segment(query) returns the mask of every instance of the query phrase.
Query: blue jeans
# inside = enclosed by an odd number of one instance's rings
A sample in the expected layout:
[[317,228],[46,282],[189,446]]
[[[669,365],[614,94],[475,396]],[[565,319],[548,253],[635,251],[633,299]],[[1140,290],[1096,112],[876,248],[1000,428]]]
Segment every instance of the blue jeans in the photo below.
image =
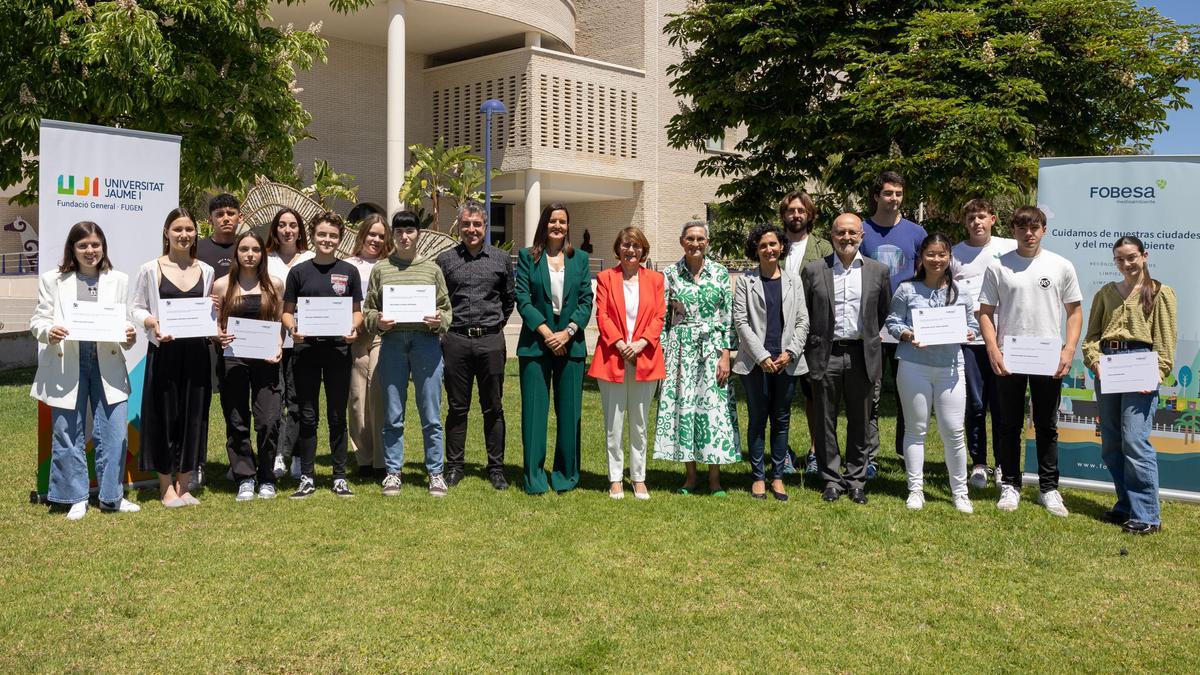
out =
[[439,338],[435,334],[415,331],[395,330],[384,334],[381,342],[377,371],[382,387],[384,410],[382,437],[386,470],[390,473],[399,473],[403,467],[405,411],[410,373],[415,387],[417,408],[421,420],[425,454],[425,466],[430,476],[441,474],[443,470],[444,442],[440,412],[443,370],[443,357]]
[[100,502],[118,504],[124,495],[123,469],[127,450],[127,400],[112,404],[106,403],[94,342],[79,342],[79,377],[76,404],[73,409],[51,407],[52,437],[52,458],[48,494],[48,501],[63,504],[72,504],[87,500],[89,495],[89,474],[86,453],[86,424],[88,412],[92,413],[95,473],[98,481]]
[[766,427],[769,419],[771,426],[772,479],[783,479],[787,457],[791,407],[796,385],[796,377],[784,373],[767,374],[758,365],[751,372],[741,376],[747,402],[748,418],[747,440],[752,477],[754,481],[765,480],[764,453]]
[[[1113,479],[1117,500],[1113,510],[1127,514],[1132,521],[1155,525],[1160,525],[1159,483],[1156,451],[1149,441],[1158,395],[1156,391],[1148,394],[1134,393],[1098,394],[1103,459]],[[1101,389],[1098,377],[1097,390]]]

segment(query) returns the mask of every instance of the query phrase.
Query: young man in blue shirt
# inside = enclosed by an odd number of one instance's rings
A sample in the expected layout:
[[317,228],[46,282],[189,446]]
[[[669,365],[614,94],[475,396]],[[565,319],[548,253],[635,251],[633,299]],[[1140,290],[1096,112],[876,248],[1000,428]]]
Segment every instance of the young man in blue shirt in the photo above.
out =
[[[905,182],[901,175],[893,171],[884,171],[873,181],[871,198],[875,205],[873,216],[863,222],[862,254],[884,264],[889,270],[891,290],[893,294],[900,283],[913,276],[920,246],[927,233],[919,224],[903,218],[900,209],[903,202]],[[878,427],[878,408],[880,393],[878,386],[875,391],[868,433],[873,452],[867,476],[873,477],[877,471],[874,459],[880,447]],[[896,454],[903,457],[904,418],[897,391],[895,400],[896,424],[894,447]],[[882,346],[884,362],[895,379],[896,365],[895,355],[897,344],[887,335]]]

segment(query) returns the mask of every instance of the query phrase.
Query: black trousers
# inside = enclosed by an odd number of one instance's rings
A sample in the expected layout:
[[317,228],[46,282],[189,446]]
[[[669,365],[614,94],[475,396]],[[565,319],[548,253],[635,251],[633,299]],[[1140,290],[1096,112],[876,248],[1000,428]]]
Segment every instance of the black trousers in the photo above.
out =
[[300,428],[295,450],[300,453],[302,474],[313,478],[317,443],[317,430],[319,422],[318,402],[323,379],[325,386],[326,413],[334,479],[345,478],[345,468],[347,457],[347,415],[352,359],[348,343],[324,341],[297,345],[293,351],[293,371],[300,411]]
[[294,451],[299,431],[299,402],[297,397],[294,376],[294,348],[285,348],[283,352],[282,359],[279,365],[282,391],[280,428],[277,446],[277,450],[286,462],[290,461]]
[[1040,492],[1058,489],[1059,477],[1057,439],[1057,413],[1060,401],[1062,379],[1048,376],[1014,374],[996,377],[1000,417],[994,421],[999,428],[999,443],[995,449],[1002,470],[1004,483],[1020,488],[1022,481],[1022,435],[1025,419],[1025,392],[1028,384],[1032,406],[1032,418],[1035,429]]
[[[867,465],[870,460],[870,431],[868,427],[873,409],[872,394],[876,389],[867,370],[861,342],[843,348],[833,347],[823,378],[812,381],[814,392],[814,417],[821,421],[821,428],[812,430],[819,473],[825,487],[834,487],[840,491],[865,487]],[[837,437],[838,409],[844,404],[848,423],[844,466]],[[876,372],[874,380],[881,376]]]
[[449,332],[442,339],[444,366],[444,384],[447,395],[448,409],[444,427],[446,448],[445,469],[463,469],[465,461],[465,447],[473,385],[476,381],[483,418],[483,427],[487,458],[486,470],[489,474],[503,471],[506,427],[503,406],[503,384],[507,350],[503,334],[499,333],[473,338]]
[[989,410],[992,415],[992,440],[993,454],[998,464],[999,432],[997,424],[998,414],[998,397],[996,389],[997,377],[992,370],[985,345],[962,345],[967,393],[965,423],[966,442],[971,464],[987,466],[987,417]]
[[[893,440],[895,453],[903,458],[904,417],[898,389],[895,384],[898,362],[895,357],[898,344],[885,342],[881,344],[883,365],[884,369],[892,373],[894,399],[896,414],[896,428]],[[872,396],[872,405],[869,423],[869,441],[871,448],[871,461],[874,461],[881,447],[881,441],[878,424],[879,404],[884,379],[880,377]]]
[[[220,391],[220,400],[226,423],[227,448],[235,481],[256,477],[259,483],[274,483],[273,465],[276,452],[280,418],[281,389],[279,364],[256,359],[224,357],[222,385]],[[256,458],[251,440],[251,419],[258,449]]]

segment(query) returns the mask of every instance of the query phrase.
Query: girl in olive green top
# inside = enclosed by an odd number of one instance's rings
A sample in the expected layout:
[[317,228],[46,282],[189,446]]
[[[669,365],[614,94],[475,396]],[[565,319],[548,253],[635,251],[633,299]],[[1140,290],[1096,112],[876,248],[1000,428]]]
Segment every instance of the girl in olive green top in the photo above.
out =
[[[1172,370],[1177,337],[1176,298],[1173,290],[1150,277],[1144,245],[1137,237],[1125,236],[1113,245],[1114,261],[1123,276],[1123,281],[1106,284],[1094,297],[1083,345],[1085,365],[1096,375],[1096,391],[1102,391],[1102,355],[1132,352],[1156,352],[1160,384]],[[1149,440],[1157,404],[1158,390],[1098,395],[1103,460],[1113,478],[1117,499],[1116,505],[1102,516],[1105,520],[1121,525],[1127,533],[1149,534],[1160,530],[1159,487],[1156,453]]]

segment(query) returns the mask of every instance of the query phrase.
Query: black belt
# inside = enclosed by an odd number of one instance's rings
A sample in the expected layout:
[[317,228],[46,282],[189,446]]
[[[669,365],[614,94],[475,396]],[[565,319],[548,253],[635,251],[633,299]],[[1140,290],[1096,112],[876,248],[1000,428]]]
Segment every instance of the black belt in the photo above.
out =
[[473,338],[500,333],[503,327],[499,325],[488,327],[472,326],[468,327],[464,326],[460,327],[450,327],[449,331],[460,335]]
[[831,340],[831,350],[843,352],[854,347],[861,347],[864,342],[860,339],[853,340]]
[[1139,349],[1153,349],[1153,344],[1137,341],[1109,340],[1105,340],[1101,342],[1101,350],[1117,351]]

